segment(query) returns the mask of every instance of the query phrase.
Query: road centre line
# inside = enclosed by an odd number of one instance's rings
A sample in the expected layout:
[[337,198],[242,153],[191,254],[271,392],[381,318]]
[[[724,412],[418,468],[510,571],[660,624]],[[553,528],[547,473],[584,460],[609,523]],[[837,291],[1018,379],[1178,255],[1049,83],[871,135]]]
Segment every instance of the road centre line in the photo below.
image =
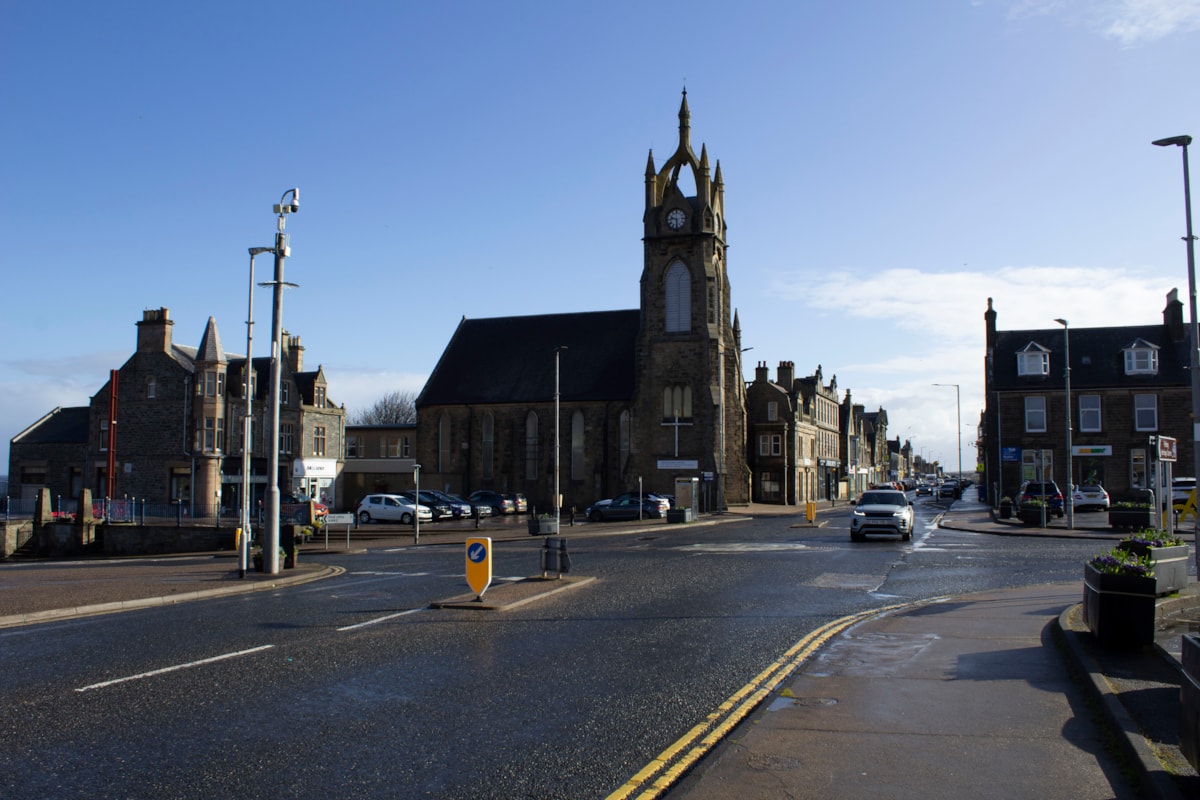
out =
[[275,647],[275,646],[269,644],[250,649],[224,654],[200,660],[172,666],[134,675],[102,682],[74,689],[75,692],[82,692],[104,688],[125,682],[142,679],[181,670],[251,654]]
[[337,628],[336,631],[343,632],[365,627],[384,622],[389,620],[423,611],[428,609],[422,608],[416,608],[384,616],[347,626]]
[[728,698],[702,721],[663,751],[621,787],[609,795],[605,800],[625,800],[635,797],[639,800],[652,800],[661,796],[689,769],[711,750],[801,665],[815,654],[827,641],[853,625],[867,618],[891,612],[909,604],[899,604],[865,611],[827,623],[808,634],[748,683]]

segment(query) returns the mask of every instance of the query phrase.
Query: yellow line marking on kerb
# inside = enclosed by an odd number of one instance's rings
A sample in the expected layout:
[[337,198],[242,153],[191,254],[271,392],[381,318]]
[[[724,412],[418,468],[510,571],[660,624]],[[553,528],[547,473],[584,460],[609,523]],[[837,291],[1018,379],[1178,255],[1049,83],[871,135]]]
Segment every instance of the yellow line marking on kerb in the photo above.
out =
[[722,703],[701,722],[660,753],[621,787],[608,796],[605,800],[655,800],[718,743],[802,664],[830,639],[863,619],[892,611],[903,606],[894,605],[858,613],[826,624],[808,634],[775,661]]

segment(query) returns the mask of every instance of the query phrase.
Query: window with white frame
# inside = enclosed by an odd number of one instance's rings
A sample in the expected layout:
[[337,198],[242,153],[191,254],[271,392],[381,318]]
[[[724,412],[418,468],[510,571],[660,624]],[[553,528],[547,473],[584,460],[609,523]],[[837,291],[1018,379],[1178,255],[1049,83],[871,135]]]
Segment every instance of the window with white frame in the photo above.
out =
[[1140,374],[1158,374],[1158,347],[1140,339],[1123,350],[1125,374],[1129,375]]
[[759,455],[764,456],[777,456],[781,455],[781,445],[782,439],[780,434],[760,434],[759,439]]
[[691,420],[693,415],[692,391],[690,386],[665,386],[663,396],[663,420],[669,422],[676,419],[681,420]]
[[1157,431],[1157,397],[1152,394],[1134,394],[1134,413],[1135,431]]
[[1025,432],[1031,433],[1046,432],[1047,428],[1046,405],[1046,398],[1042,396],[1028,396],[1024,398],[1025,408]]
[[767,403],[767,421],[778,421],[778,403],[773,401]]
[[312,455],[318,457],[323,457],[326,455],[327,435],[327,428],[324,426],[314,426]]
[[1045,375],[1049,374],[1049,351],[1040,345],[1032,342],[1017,353],[1017,367],[1018,375],[1024,376]]
[[1080,432],[1098,432],[1102,431],[1101,400],[1100,395],[1081,395],[1078,399],[1079,406],[1078,413],[1078,423]]

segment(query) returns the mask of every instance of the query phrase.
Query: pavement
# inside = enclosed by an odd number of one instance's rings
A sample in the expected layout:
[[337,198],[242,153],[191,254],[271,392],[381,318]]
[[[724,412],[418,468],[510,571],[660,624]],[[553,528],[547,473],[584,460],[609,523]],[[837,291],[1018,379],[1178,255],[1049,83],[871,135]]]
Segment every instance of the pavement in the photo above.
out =
[[[1160,621],[1155,647],[1131,654],[1099,648],[1081,618],[1082,568],[1080,580],[962,595],[929,602],[908,603],[831,622],[762,674],[720,723],[703,724],[644,769],[611,797],[659,797],[668,792],[673,800],[780,798],[1043,798],[1200,798],[1200,777],[1180,753],[1178,730],[1181,636],[1200,630],[1200,589],[1193,575],[1186,589],[1168,602],[1171,614]],[[229,552],[138,558],[0,562],[0,628],[271,589],[335,576],[343,570],[321,564],[322,553],[362,551],[366,547],[418,544],[412,532],[336,531],[302,547],[296,566],[277,575],[239,571],[235,555]],[[997,535],[1096,539],[1098,553],[1123,535],[1101,527],[1102,516],[1077,515],[1074,531],[1058,520],[1045,529],[993,518],[989,508],[972,499],[961,499],[943,511],[939,527]],[[576,575],[560,581],[532,576],[528,580],[493,587],[485,593],[486,605],[465,594],[435,602],[435,606],[503,610],[587,583]],[[419,544],[456,544],[479,534],[498,540],[529,538],[522,524],[497,522],[476,531],[473,525],[423,527]],[[797,514],[796,508],[754,505],[722,516]],[[629,526],[608,523],[601,529],[618,535]],[[820,505],[816,525],[831,507]]]

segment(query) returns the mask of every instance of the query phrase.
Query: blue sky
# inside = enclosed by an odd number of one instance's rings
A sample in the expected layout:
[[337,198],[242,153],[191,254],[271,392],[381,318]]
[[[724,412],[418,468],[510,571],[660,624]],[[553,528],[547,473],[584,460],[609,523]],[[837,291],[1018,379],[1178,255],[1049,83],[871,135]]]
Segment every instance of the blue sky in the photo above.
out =
[[[303,341],[307,366],[324,365],[333,400],[360,411],[391,389],[419,391],[461,318],[637,307],[642,256],[643,173],[650,148],[659,164],[675,149],[681,88],[687,87],[694,145],[705,143],[725,176],[732,300],[742,323],[746,378],[758,362],[795,361],[798,376],[821,368],[869,409],[886,408],[892,428],[926,456],[956,467],[955,392],[934,383],[961,386],[963,463],[969,470],[983,393],[984,311],[992,296],[1001,329],[1132,324],[1156,322],[1171,288],[1187,293],[1181,150],[1151,147],[1151,140],[1185,133],[1200,137],[1200,0],[950,0],[648,4],[644,2],[35,2],[0,0],[0,256],[5,304],[0,320],[0,465],[12,437],[56,406],[82,405],[131,354],[142,309],[169,307],[177,341],[195,346],[213,315],[227,351],[244,353],[249,247],[271,245],[276,222],[270,208],[291,186],[301,189],[301,210],[286,223],[291,242],[283,326]],[[255,353],[267,354],[271,297],[262,289],[255,295]],[[269,258],[261,258],[257,280],[269,277]]]

